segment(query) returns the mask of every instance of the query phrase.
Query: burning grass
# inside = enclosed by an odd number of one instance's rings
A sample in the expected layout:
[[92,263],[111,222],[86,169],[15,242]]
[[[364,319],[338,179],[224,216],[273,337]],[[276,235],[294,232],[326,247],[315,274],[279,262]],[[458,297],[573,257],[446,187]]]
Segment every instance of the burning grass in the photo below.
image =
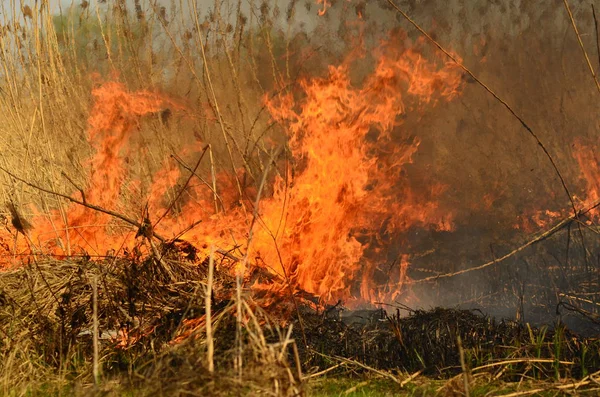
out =
[[[316,308],[306,295],[293,297],[299,309],[296,315],[282,314],[289,296],[280,296],[276,304],[256,300],[250,290],[237,294],[235,279],[217,269],[211,282],[208,273],[216,258],[195,261],[182,260],[180,250],[169,247],[157,257],[106,258],[98,262],[88,258],[56,260],[39,257],[16,269],[0,273],[0,369],[4,394],[41,392],[85,394],[93,391],[118,393],[133,389],[138,394],[184,395],[189,394],[256,394],[295,395],[321,388],[318,381],[321,376],[349,374],[362,380],[357,389],[381,378],[395,385],[383,387],[409,394],[432,386],[423,376],[451,380],[438,383],[437,392],[464,389],[461,376],[467,376],[474,391],[488,381],[512,383],[532,379],[548,388],[591,388],[600,367],[600,343],[594,338],[581,338],[558,323],[551,329],[503,320],[499,321],[467,310],[437,309],[389,316],[382,310],[351,311],[340,306]],[[211,328],[206,327],[207,309],[211,311]],[[210,300],[205,300],[210,287]]]
[[[522,321],[526,305],[568,309],[593,323],[596,319],[600,271],[594,267],[598,168],[593,146],[598,141],[593,126],[575,136],[561,122],[565,105],[584,110],[587,98],[561,100],[560,108],[547,110],[566,133],[547,137],[462,64],[462,57],[399,29],[394,16],[391,29],[367,22],[371,12],[397,11],[416,24],[389,0],[377,10],[364,3],[317,1],[319,18],[307,32],[297,18],[297,1],[291,1],[284,16],[277,3],[215,2],[212,9],[202,11],[200,2],[172,2],[170,10],[153,2],[98,1],[93,7],[86,1],[58,15],[45,3],[3,12],[0,23],[0,108],[9,116],[0,128],[5,209],[0,230],[0,386],[5,394],[122,393],[296,395],[311,391],[311,383],[325,375],[352,374],[366,378],[344,391],[349,395],[374,382],[392,382],[394,393],[486,394],[485,382],[541,382],[539,391],[593,389],[600,369],[599,346],[595,339],[579,337],[558,320],[552,327],[532,327]],[[471,311],[445,308],[407,311],[398,302],[425,306],[419,299],[437,294],[434,304],[471,301],[516,312],[518,321],[496,320]],[[485,64],[488,45],[503,54],[505,41],[489,44],[484,36],[474,40],[476,60],[470,59],[471,37],[461,49],[471,63]],[[565,77],[564,64],[552,72],[553,58],[540,60],[565,86],[581,87],[581,76]],[[530,153],[512,122],[515,116],[544,151]],[[513,115],[489,110],[482,118],[474,112],[491,94]],[[494,260],[486,257],[489,241],[500,238],[504,246],[524,237],[527,241],[497,254],[489,242]],[[549,58],[557,44],[541,34],[531,47]],[[558,176],[568,200],[560,200],[545,172]],[[493,230],[479,233],[457,248],[464,229]],[[526,168],[537,175],[536,186],[527,190]],[[529,10],[533,21],[557,18]],[[446,379],[432,390],[423,379]],[[519,146],[512,154],[496,142]],[[482,99],[469,82],[484,88]],[[499,74],[511,68],[501,59]],[[332,15],[340,18],[334,35]],[[477,154],[493,159],[479,164]],[[531,267],[525,252],[537,257]],[[393,308],[388,314],[373,305]]]

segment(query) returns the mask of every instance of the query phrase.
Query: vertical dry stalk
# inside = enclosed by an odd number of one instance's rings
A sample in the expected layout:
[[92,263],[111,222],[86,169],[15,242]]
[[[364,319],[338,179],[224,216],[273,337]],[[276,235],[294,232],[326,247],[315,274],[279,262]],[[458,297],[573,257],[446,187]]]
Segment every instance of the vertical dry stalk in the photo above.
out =
[[236,273],[236,336],[235,340],[236,344],[236,354],[234,363],[234,367],[237,373],[239,383],[242,381],[243,365],[242,355],[243,351],[242,324],[242,296],[241,291],[242,285],[242,276],[238,270]]
[[596,14],[594,5],[593,4],[591,5],[592,9],[592,13],[594,21],[595,31],[595,35],[597,51],[598,61],[598,66],[600,69],[600,38],[598,24],[598,20]]
[[98,281],[95,273],[92,280],[93,300],[93,374],[95,387],[99,385],[99,338],[98,315],[98,294],[97,289]]
[[470,396],[469,385],[469,375],[466,366],[464,354],[464,350],[462,345],[462,341],[459,334],[458,334],[457,339],[457,343],[459,350],[460,359],[461,367],[463,375],[464,386],[465,392],[465,396],[468,397]]
[[302,382],[303,378],[301,365],[299,353],[296,341],[292,341],[292,345],[294,357],[295,364],[297,371],[298,382]]
[[206,326],[207,348],[208,371],[212,374],[214,373],[214,345],[212,325],[211,303],[212,297],[213,278],[214,266],[214,256],[215,248],[213,244],[210,252],[208,274],[207,284],[205,296],[205,306]]
[[[108,25],[108,13],[106,19],[106,24],[103,23],[100,13],[100,8],[96,6],[96,15],[98,22],[98,27],[100,28],[100,32],[106,51],[106,56],[109,64],[112,70],[117,70],[114,64],[113,59],[110,40],[110,25]],[[106,32],[105,30],[104,26],[106,26]]]
[[589,69],[594,80],[598,91],[600,92],[600,84],[597,77],[593,67],[584,46],[579,32],[568,2],[568,0],[563,0],[566,9],[570,19],[573,28],[576,35]]
[[269,163],[263,174],[261,182],[259,186],[254,206],[253,217],[249,230],[246,251],[241,264],[236,273],[236,308],[237,312],[236,339],[236,349],[237,351],[235,364],[238,374],[238,380],[241,381],[242,377],[242,351],[243,351],[241,330],[242,328],[242,293],[241,295],[243,274],[246,267],[253,237],[254,226],[259,215],[258,210],[261,197],[268,175],[271,165],[277,157],[282,148],[280,147]]
[[213,156],[212,145],[209,144],[209,156],[211,167],[211,171],[212,187],[214,200],[215,210],[215,214],[219,213],[218,198],[216,182],[216,176],[215,165]]
[[[195,18],[194,19],[200,51],[207,83],[210,95],[216,116],[230,160],[234,177],[240,197],[240,204],[243,211],[245,212],[246,208],[243,202],[243,192],[240,181],[237,175],[237,167],[235,163],[230,143],[225,130],[224,121],[219,105],[212,81],[205,50],[201,32],[202,32],[198,18],[198,13],[197,0],[191,0],[192,5]],[[218,12],[218,7],[216,2],[214,12]]]
[[236,318],[235,341],[236,353],[235,358],[234,367],[237,373],[238,381],[241,382],[242,380],[242,369],[243,365],[242,356],[243,349],[242,342],[242,283],[240,275],[238,271],[234,281],[236,282],[235,289],[235,300]]

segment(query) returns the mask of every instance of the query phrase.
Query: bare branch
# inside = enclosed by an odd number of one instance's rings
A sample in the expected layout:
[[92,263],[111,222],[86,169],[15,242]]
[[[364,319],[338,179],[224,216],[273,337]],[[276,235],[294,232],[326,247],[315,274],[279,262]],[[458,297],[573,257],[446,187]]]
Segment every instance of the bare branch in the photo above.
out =
[[541,241],[546,239],[573,222],[578,220],[580,216],[585,214],[594,209],[600,206],[600,199],[587,207],[566,218],[551,228],[542,233],[510,252],[503,256],[478,266],[461,270],[456,272],[427,277],[422,279],[406,281],[405,284],[414,284],[437,281],[437,280],[456,276],[474,271],[481,270],[501,262],[531,246]]
[[[68,195],[53,191],[36,185],[17,176],[11,172],[0,166],[0,169],[13,178],[39,191],[59,197],[61,197],[71,202],[102,213],[112,216],[140,229],[143,225],[139,222],[124,215],[101,207],[93,204],[76,199]],[[152,235],[160,241],[163,242],[167,240],[165,238],[153,232]]]

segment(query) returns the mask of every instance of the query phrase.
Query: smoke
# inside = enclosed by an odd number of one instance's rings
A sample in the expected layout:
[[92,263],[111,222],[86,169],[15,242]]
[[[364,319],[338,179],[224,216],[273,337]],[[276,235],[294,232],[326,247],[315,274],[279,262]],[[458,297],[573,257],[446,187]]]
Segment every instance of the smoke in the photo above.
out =
[[[419,224],[403,229],[401,235],[385,232],[389,218],[382,227],[386,250],[380,257],[382,270],[400,261],[408,267],[408,276],[414,279],[467,269],[500,256],[527,240],[529,236],[570,211],[570,201],[548,159],[522,125],[487,91],[467,77],[460,97],[436,106],[423,106],[417,101],[404,103],[401,126],[388,130],[390,150],[408,144],[419,144],[409,160],[395,171],[405,191],[414,192],[411,198],[398,194],[397,204],[417,197],[425,203],[436,201],[435,216],[452,220],[453,230]],[[461,56],[464,64],[530,125],[551,154],[571,193],[582,203],[589,195],[589,185],[582,167],[596,166],[599,122],[597,92],[564,8],[560,3],[549,5],[544,1],[485,1],[399,0],[395,3],[447,49]],[[377,49],[393,32],[404,32],[397,44],[400,48],[403,41],[417,43],[416,54],[430,60],[441,55],[427,40],[385,1],[326,1],[330,5],[321,16],[324,5],[312,0],[294,1],[239,2],[241,16],[249,21],[268,21],[274,42],[266,43],[256,36],[255,60],[258,70],[255,76],[240,76],[244,84],[272,93],[282,88],[277,73],[287,77],[291,85],[328,76],[329,67],[342,65],[350,53],[360,47],[362,52],[347,71],[351,87],[361,87],[377,65]],[[557,295],[579,285],[568,276],[583,266],[589,274],[596,241],[585,232],[587,254],[581,248],[581,237],[565,232],[483,272],[475,272],[434,284],[414,285],[412,302],[421,305],[450,305],[455,303],[497,301],[508,307],[523,306],[524,295],[555,303]],[[579,30],[594,65],[598,67],[594,25],[590,7],[583,1],[570,1]],[[209,18],[217,3],[224,23],[238,21],[237,2],[198,1],[200,23]],[[164,3],[166,20],[181,19],[183,25],[190,25],[191,3]],[[365,140],[375,139],[378,131],[364,128]],[[225,74],[223,86],[233,91],[231,80]],[[575,156],[585,149],[585,163]],[[186,32],[181,31],[174,40],[182,40]],[[219,43],[209,50],[218,54]],[[504,302],[494,294],[504,292]],[[292,55],[284,57],[282,48]],[[217,95],[226,96],[226,88]],[[188,78],[183,72],[179,81]],[[267,52],[275,48],[275,56]]]
[[[414,279],[471,268],[507,253],[572,211],[570,200],[548,158],[521,124],[489,93],[470,79],[458,100],[423,111],[407,111],[402,130],[408,131],[420,140],[419,148],[403,172],[413,190],[427,195],[437,183],[446,187],[438,205],[454,216],[455,230],[450,232],[415,227],[387,253],[389,264],[402,253],[410,253],[409,275]],[[550,5],[543,1],[489,2],[440,1],[436,0],[410,1],[395,2],[443,46],[461,56],[465,65],[526,121],[546,147],[579,205],[591,196],[585,167],[597,167],[600,123],[596,88],[562,3]],[[580,233],[573,227],[483,272],[475,272],[434,284],[416,285],[412,290],[418,297],[412,303],[421,306],[477,303],[506,308],[513,318],[519,309],[531,313],[531,308],[542,305],[552,312],[561,293],[581,290],[575,275],[579,271],[596,272],[590,263],[597,246],[593,232],[583,231],[583,239],[589,252],[584,254]],[[306,28],[313,32],[329,31],[311,39],[334,42],[352,29],[360,10],[364,43],[372,49],[392,29],[404,29],[408,39],[416,40],[421,35],[385,1],[372,2],[334,1],[325,15]],[[571,1],[571,6],[584,44],[595,68],[599,68],[592,10],[587,2]],[[583,149],[579,142],[584,142],[587,164],[577,159]],[[422,50],[424,54],[435,51],[428,42]],[[363,66],[368,69],[369,57],[365,57]],[[305,15],[315,12],[313,6]]]

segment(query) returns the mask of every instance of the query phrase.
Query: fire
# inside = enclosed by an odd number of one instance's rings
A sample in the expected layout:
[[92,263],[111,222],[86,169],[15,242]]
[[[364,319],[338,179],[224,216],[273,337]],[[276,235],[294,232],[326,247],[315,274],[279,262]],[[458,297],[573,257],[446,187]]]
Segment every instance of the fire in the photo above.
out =
[[[576,140],[573,146],[573,155],[577,161],[581,172],[581,176],[585,184],[586,197],[582,201],[581,206],[586,207],[590,206],[600,200],[600,163],[591,144],[587,144],[581,140]],[[597,208],[591,210],[588,215],[594,222],[598,222],[600,219],[600,213]]]
[[[572,155],[577,162],[580,173],[580,178],[583,182],[584,186],[584,197],[573,196],[576,210],[586,209],[592,206],[600,200],[600,164],[593,149],[593,145],[580,139],[576,139],[572,146],[573,150]],[[537,232],[544,229],[547,229],[557,222],[573,214],[573,209],[569,207],[557,211],[547,210],[549,209],[531,211],[524,216],[520,217],[514,227],[525,231],[529,233]],[[600,221],[600,214],[598,208],[593,208],[584,215],[587,217],[586,223],[590,224]]]
[[318,11],[318,15],[321,16],[322,16],[326,13],[328,8],[332,6],[331,5],[328,0],[317,0],[317,4],[322,4],[322,8]]
[[[325,303],[341,300],[350,305],[393,299],[401,294],[410,260],[408,253],[403,253],[392,269],[379,269],[378,264],[386,240],[402,245],[402,234],[415,227],[430,227],[440,230],[452,230],[452,213],[440,207],[438,200],[445,190],[443,185],[432,186],[426,197],[412,190],[404,177],[404,167],[411,163],[421,141],[401,126],[404,114],[453,99],[461,93],[462,71],[454,64],[428,60],[418,51],[419,43],[408,47],[406,37],[393,37],[374,53],[378,60],[373,72],[359,85],[350,83],[351,60],[329,68],[327,77],[306,79],[300,83],[300,92],[289,92],[264,100],[271,115],[287,134],[291,164],[266,179],[270,185],[259,201],[252,243],[246,246],[253,217],[253,197],[240,198],[232,177],[223,172],[216,176],[220,203],[215,211],[215,193],[204,184],[187,185],[186,200],[179,202],[181,217],[169,210],[171,204],[164,194],[190,175],[169,161],[155,176],[144,205],[157,234],[166,238],[180,237],[208,253],[208,246],[215,245],[220,253],[230,252],[228,258],[248,258],[249,268],[263,268],[273,275],[267,286],[256,280],[253,288],[284,290],[287,286],[316,295]],[[94,103],[88,120],[88,139],[95,151],[88,164],[91,173],[81,201],[119,212],[123,209],[124,185],[127,179],[126,159],[141,151],[131,142],[142,117],[161,111],[166,106],[178,109],[173,101],[148,91],[130,92],[120,82],[106,82],[93,90]],[[102,254],[141,244],[136,238],[135,228],[119,224],[109,215],[72,203],[63,222],[59,212],[46,216],[36,215],[27,243],[21,239],[19,252],[30,252],[35,248],[47,254],[68,255],[75,249]],[[135,219],[142,223],[141,208]]]
[[532,233],[549,228],[559,219],[561,219],[567,216],[568,211],[552,211],[547,209],[545,210],[536,210],[530,213],[518,217],[518,220],[514,227],[516,229],[522,230],[528,233]]
[[[136,155],[129,141],[138,129],[140,117],[159,111],[165,106],[178,106],[174,103],[150,91],[128,92],[123,84],[118,82],[106,82],[93,89],[92,94],[94,101],[88,120],[88,139],[95,153],[86,165],[91,170],[87,187],[81,188],[79,200],[108,210],[119,211],[124,193],[125,176],[127,171],[125,166],[126,158]],[[61,214],[57,211],[48,216],[33,208],[36,215],[32,221],[34,227],[28,235],[28,241],[22,241],[18,251],[34,250],[44,253],[63,255],[72,255],[77,248],[94,255],[105,255],[109,250],[119,251],[123,242],[119,238],[119,232],[113,229],[117,226],[110,215],[73,203],[66,208],[67,219],[63,220]]]
[[[402,167],[410,162],[419,145],[418,139],[392,139],[392,132],[401,125],[401,117],[406,111],[404,94],[424,105],[440,99],[453,99],[460,86],[460,71],[449,64],[439,69],[411,49],[400,51],[391,46],[382,53],[375,71],[360,88],[351,87],[347,64],[330,68],[328,78],[304,81],[302,87],[306,95],[301,103],[295,104],[290,94],[268,104],[272,115],[284,125],[289,133],[291,151],[303,164],[304,170],[293,180],[293,189],[286,192],[282,179],[277,181],[274,197],[263,206],[264,214],[278,214],[287,196],[286,226],[280,238],[280,251],[284,253],[283,268],[305,290],[315,293],[327,301],[348,300],[352,295],[351,287],[360,284],[359,298],[367,302],[394,297],[395,291],[389,296],[382,296],[375,282],[376,263],[365,258],[366,251],[377,246],[376,241],[383,232],[397,235],[416,225],[431,226],[445,230],[451,229],[451,217],[444,218],[439,213],[437,203],[422,201],[403,183],[401,176]],[[390,282],[398,284],[408,263],[405,258],[390,276]],[[265,216],[265,219],[278,221],[279,217]],[[278,224],[272,223],[267,228],[275,230]],[[378,138],[368,139],[374,132]]]

